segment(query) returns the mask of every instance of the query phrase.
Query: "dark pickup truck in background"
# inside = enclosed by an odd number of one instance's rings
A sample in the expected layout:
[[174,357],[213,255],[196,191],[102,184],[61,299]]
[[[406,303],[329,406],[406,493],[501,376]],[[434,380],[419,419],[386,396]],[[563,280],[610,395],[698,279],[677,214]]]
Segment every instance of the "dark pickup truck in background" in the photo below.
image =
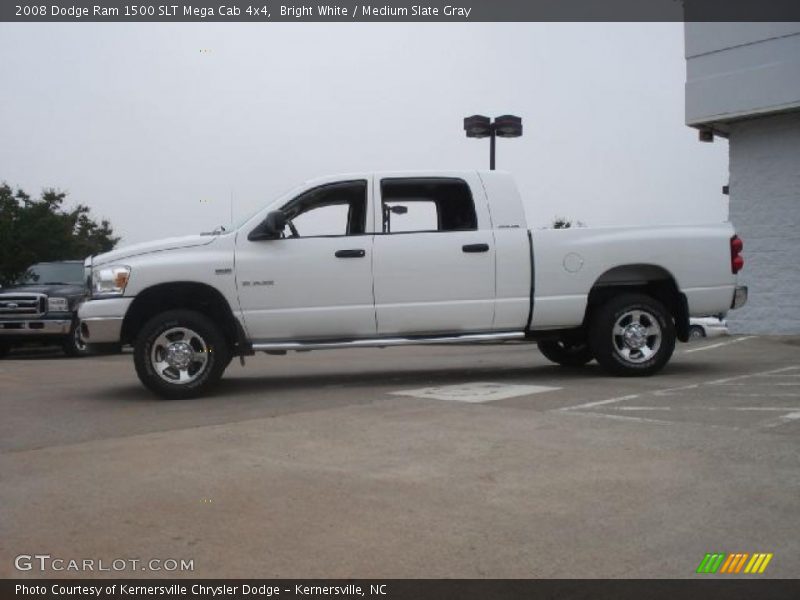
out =
[[60,345],[68,356],[82,356],[87,354],[86,346],[80,337],[77,315],[78,308],[88,295],[82,260],[38,263],[30,267],[24,277],[14,285],[0,288],[0,359],[16,346],[34,344]]

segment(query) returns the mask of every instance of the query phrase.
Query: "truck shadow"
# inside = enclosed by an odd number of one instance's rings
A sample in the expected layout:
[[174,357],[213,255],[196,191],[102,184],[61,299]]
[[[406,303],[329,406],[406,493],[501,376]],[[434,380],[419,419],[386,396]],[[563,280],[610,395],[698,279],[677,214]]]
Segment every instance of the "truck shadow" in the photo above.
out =
[[[227,401],[244,400],[270,400],[280,393],[286,401],[301,395],[306,398],[310,394],[321,397],[349,390],[360,393],[367,389],[375,390],[376,396],[405,389],[481,382],[537,384],[569,387],[570,382],[603,381],[618,381],[621,389],[631,378],[614,378],[604,373],[598,365],[593,363],[584,367],[571,368],[554,365],[539,365],[507,368],[466,366],[457,368],[427,369],[408,369],[396,368],[347,373],[322,371],[314,373],[247,375],[239,373],[226,375],[215,388],[203,397],[176,402],[201,402],[205,400],[223,398]],[[665,388],[675,384],[677,378],[682,384],[687,376],[701,375],[712,378],[730,373],[720,365],[700,362],[669,364],[659,375],[636,380],[649,382],[653,388]],[[170,402],[161,400],[137,384],[116,387],[103,396],[110,400]]]
[[[308,373],[293,375],[274,375],[246,377],[226,375],[215,389],[214,395],[251,391],[279,390],[283,391],[339,387],[358,388],[405,388],[411,386],[424,387],[479,382],[569,385],[570,381],[582,381],[596,379],[625,382],[631,378],[615,378],[606,374],[595,362],[583,367],[566,367],[555,365],[543,365],[507,368],[466,366],[462,368],[432,369],[397,369],[374,371],[363,373]],[[673,375],[680,377],[697,374],[706,374],[711,377],[727,372],[716,365],[701,363],[669,364],[660,374],[644,379],[653,383],[654,387],[669,387]]]

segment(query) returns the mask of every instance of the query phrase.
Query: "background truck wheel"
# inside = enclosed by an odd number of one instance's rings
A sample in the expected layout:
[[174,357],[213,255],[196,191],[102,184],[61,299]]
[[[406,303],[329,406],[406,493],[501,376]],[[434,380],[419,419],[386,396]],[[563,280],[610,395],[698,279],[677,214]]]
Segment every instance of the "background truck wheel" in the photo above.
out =
[[88,356],[90,353],[86,343],[83,340],[80,335],[80,328],[77,322],[73,324],[73,326],[70,334],[61,345],[66,355],[70,357],[81,357]]
[[694,340],[698,340],[706,337],[706,333],[702,327],[696,325],[690,326],[689,335],[690,339]]
[[203,314],[188,310],[172,310],[157,315],[145,324],[138,336],[134,348],[134,361],[137,374],[144,385],[156,394],[166,399],[180,399],[200,396],[218,382],[229,362],[230,352],[222,334],[214,323]]
[[582,366],[591,361],[594,357],[592,351],[587,342],[583,341],[545,340],[537,342],[538,347],[542,354],[550,361],[563,366],[577,367]]
[[0,342],[0,359],[4,358],[10,351],[11,349],[11,345],[4,342]]
[[609,373],[620,376],[642,376],[651,375],[662,369],[669,360],[674,350],[676,333],[672,317],[662,303],[648,296],[641,294],[624,294],[610,300],[596,311],[591,321],[589,336],[589,344],[598,363]]

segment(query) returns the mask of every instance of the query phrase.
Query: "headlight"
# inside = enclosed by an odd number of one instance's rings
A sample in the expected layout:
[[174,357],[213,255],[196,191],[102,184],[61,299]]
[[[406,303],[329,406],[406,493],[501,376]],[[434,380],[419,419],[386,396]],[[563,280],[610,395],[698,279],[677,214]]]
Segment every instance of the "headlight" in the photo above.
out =
[[62,297],[48,297],[48,312],[68,312],[69,308],[67,299]]
[[95,267],[92,272],[92,287],[93,295],[97,296],[108,295],[121,295],[124,293],[131,271],[130,267],[124,266]]

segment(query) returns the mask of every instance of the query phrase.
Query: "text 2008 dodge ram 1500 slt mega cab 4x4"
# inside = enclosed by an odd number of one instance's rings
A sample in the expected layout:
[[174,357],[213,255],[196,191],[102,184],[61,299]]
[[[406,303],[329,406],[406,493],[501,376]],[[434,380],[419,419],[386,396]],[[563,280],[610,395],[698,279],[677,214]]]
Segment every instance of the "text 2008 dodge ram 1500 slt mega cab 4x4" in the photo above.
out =
[[122,248],[87,260],[94,296],[80,308],[83,336],[92,345],[133,343],[135,368],[144,385],[165,398],[196,396],[218,381],[234,356],[302,350],[437,343],[477,343],[534,340],[548,359],[564,365],[583,365],[595,358],[607,372],[617,375],[649,375],[663,368],[673,352],[676,339],[689,340],[689,316],[717,315],[745,303],[747,289],[736,286],[736,273],[742,268],[741,243],[730,225],[529,230],[519,194],[510,175],[494,172],[368,173],[315,180],[292,192],[230,230]]

